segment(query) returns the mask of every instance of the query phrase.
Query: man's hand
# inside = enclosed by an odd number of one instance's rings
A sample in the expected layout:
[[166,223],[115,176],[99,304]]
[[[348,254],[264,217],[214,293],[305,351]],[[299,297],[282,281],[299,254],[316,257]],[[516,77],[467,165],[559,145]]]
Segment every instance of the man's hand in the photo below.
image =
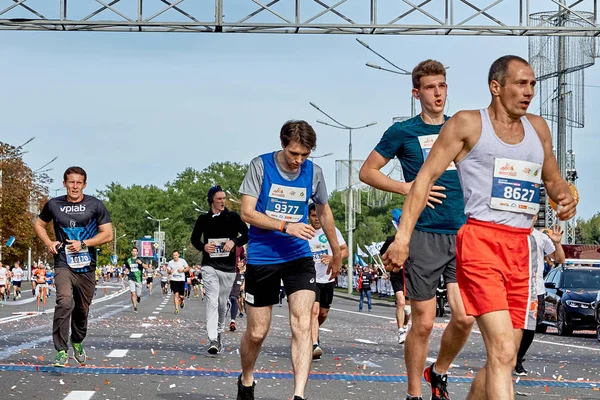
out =
[[341,269],[342,260],[341,257],[341,252],[338,252],[333,254],[333,256],[326,256],[329,257],[328,266],[326,273],[327,275],[331,274],[331,279],[336,278],[339,273]]
[[556,243],[560,243],[562,239],[563,234],[563,230],[557,225],[555,225],[548,231],[546,233],[552,241],[552,242]]
[[51,244],[47,246],[48,251],[52,254],[57,254],[60,247],[58,246],[62,245],[62,243],[58,241],[53,241],[55,242],[51,242]]
[[[434,203],[437,204],[442,204],[442,199],[445,199],[447,196],[443,193],[440,192],[445,190],[445,187],[441,186],[433,186],[429,194],[428,200],[426,205],[432,209],[435,209]],[[412,189],[412,183],[413,185],[414,181],[408,183],[408,188],[409,192],[411,187]]]
[[139,265],[143,265],[142,259],[141,261],[138,257],[138,259],[136,259],[136,263]]
[[235,247],[235,242],[234,244],[233,240],[228,240],[223,247],[223,249],[225,252],[229,252],[230,251]]
[[75,240],[67,240],[67,241],[69,244],[67,248],[69,249],[67,250],[78,252],[81,250],[81,241]]
[[321,256],[321,263],[325,265],[329,265],[330,262],[332,258],[332,256],[327,254],[325,254]]
[[557,216],[560,220],[565,221],[570,219],[575,216],[577,203],[574,198],[569,188],[568,190],[561,193],[557,196],[558,201],[557,212]]
[[206,252],[209,254],[213,253],[216,249],[216,244],[214,243],[206,243],[204,247],[205,252]]
[[[316,231],[312,226],[307,224],[301,223],[289,223],[287,227],[286,233],[292,236],[294,236],[305,240],[309,240],[314,237]],[[341,264],[341,257],[340,262]]]
[[386,266],[386,270],[389,272],[399,272],[402,268],[409,255],[409,248],[408,243],[402,245],[399,240],[395,239],[390,245],[387,250],[382,256],[382,260]]

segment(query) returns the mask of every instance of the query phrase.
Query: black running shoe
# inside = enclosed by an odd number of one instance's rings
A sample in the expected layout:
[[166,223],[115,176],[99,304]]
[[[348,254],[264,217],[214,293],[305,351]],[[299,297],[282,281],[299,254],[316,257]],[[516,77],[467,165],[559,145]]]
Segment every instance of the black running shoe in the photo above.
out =
[[306,398],[303,398],[299,396],[295,395],[293,398],[293,400],[306,400]]
[[424,371],[424,377],[427,382],[430,386],[432,391],[432,395],[431,400],[450,400],[449,394],[447,390],[447,374],[437,374],[434,370],[434,363]]
[[528,372],[523,366],[521,362],[517,363],[514,371],[515,375],[520,376],[527,376]]
[[184,302],[182,299],[180,302],[180,308],[183,309],[184,307]]
[[315,360],[320,360],[323,354],[323,351],[319,344],[313,344],[313,348],[312,359]]
[[254,389],[256,385],[256,382],[253,382],[252,386],[248,387],[247,386],[243,386],[241,380],[241,374],[238,379],[238,385],[237,400],[254,400]]
[[212,355],[216,355],[219,351],[219,345],[218,341],[214,340],[216,341],[210,341],[210,344],[208,349],[208,353]]

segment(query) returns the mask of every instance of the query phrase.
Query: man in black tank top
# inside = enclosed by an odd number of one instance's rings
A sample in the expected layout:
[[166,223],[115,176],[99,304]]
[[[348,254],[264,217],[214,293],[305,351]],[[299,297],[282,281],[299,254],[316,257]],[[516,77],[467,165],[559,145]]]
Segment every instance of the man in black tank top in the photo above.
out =
[[[435,181],[454,160],[457,166],[463,187],[467,222],[457,235],[457,277],[466,312],[476,318],[486,346],[487,362],[474,379],[468,399],[491,398],[498,400],[514,399],[511,372],[515,365],[517,349],[526,323],[524,319],[529,300],[529,264],[528,237],[533,216],[537,211],[532,200],[539,195],[539,186],[528,184],[540,175],[549,197],[561,206],[557,214],[559,219],[568,220],[576,214],[576,204],[568,184],[562,177],[552,150],[552,140],[548,126],[541,117],[526,112],[534,96],[535,74],[526,60],[516,56],[504,56],[494,62],[490,69],[488,80],[492,101],[487,110],[491,127],[497,140],[487,142],[496,144],[497,149],[483,142],[476,146],[485,133],[482,129],[482,114],[479,110],[458,112],[443,127],[415,181],[405,202],[399,228],[394,241],[383,257],[383,261],[397,271],[408,258],[408,247],[412,232],[419,216],[427,204],[428,196]],[[522,158],[498,165],[501,149],[512,147],[511,152],[522,154]],[[483,176],[494,182],[484,194],[481,185],[470,178]],[[517,147],[531,134],[531,129],[537,134],[539,141],[528,140],[529,152]],[[518,181],[513,177],[520,174],[532,175],[528,182]],[[527,191],[525,201],[521,197],[525,194],[518,184],[524,184]],[[478,170],[470,160],[477,156]],[[506,174],[501,180],[497,178],[499,172]]]

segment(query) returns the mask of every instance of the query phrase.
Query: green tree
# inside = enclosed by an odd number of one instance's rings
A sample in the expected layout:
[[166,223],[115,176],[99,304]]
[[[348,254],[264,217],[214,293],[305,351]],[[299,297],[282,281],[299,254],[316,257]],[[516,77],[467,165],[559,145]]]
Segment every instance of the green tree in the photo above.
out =
[[576,242],[582,244],[600,244],[600,211],[594,215],[594,216],[587,220],[581,218],[577,220],[576,235]]
[[[247,166],[239,163],[222,162],[212,164],[200,172],[190,167],[178,174],[173,181],[166,183],[164,189],[153,185],[124,187],[117,183],[112,183],[98,194],[104,200],[113,220],[119,236],[124,233],[129,240],[137,240],[158,230],[158,223],[147,218],[146,209],[154,218],[170,218],[161,223],[161,230],[165,232],[166,254],[168,258],[173,250],[178,250],[188,258],[188,262],[199,262],[200,255],[190,245],[190,236],[199,213],[209,209],[206,196],[210,187],[218,184],[230,193],[230,198],[236,201],[228,201],[227,206],[230,210],[239,211],[237,191],[247,171]],[[123,258],[129,254],[129,246],[123,246],[119,242],[119,258]]]
[[[356,227],[354,231],[354,253],[356,253],[356,246],[358,243],[363,249],[365,245],[369,245],[373,242],[379,242],[384,241],[387,237],[395,234],[395,229],[391,222],[392,218],[391,211],[395,208],[402,208],[405,197],[398,195],[393,195],[392,201],[385,206],[381,207],[369,207],[367,204],[368,194],[361,191],[361,213],[356,215]],[[330,195],[329,202],[335,220],[336,226],[342,233],[346,241],[347,239],[347,232],[345,228],[346,213],[346,209],[342,201],[342,197],[347,195],[345,191],[335,191]]]

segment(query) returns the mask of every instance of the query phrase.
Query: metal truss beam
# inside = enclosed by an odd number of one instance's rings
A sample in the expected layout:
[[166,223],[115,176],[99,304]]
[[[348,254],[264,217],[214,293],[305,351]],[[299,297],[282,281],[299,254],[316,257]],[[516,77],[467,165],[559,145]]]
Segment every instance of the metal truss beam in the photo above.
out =
[[[573,0],[565,5],[563,0],[0,0],[0,30],[158,32],[276,33],[284,34],[359,34],[382,35],[467,35],[532,36],[537,35],[600,36],[600,26],[597,22],[598,0]],[[535,26],[530,24],[529,15],[534,12],[555,10],[557,16],[568,14],[577,21],[569,26]]]

